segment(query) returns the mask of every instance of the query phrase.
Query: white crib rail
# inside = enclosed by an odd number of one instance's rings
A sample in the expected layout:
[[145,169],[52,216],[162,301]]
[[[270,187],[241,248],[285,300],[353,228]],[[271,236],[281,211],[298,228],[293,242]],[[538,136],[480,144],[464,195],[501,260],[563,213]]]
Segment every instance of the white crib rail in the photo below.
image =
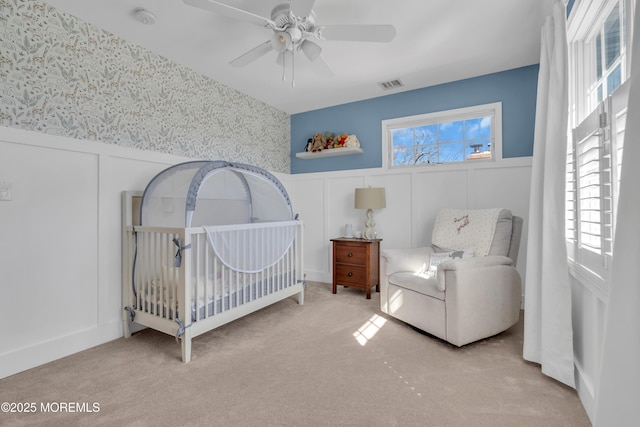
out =
[[[152,227],[140,226],[125,228],[123,278],[129,282],[129,286],[123,286],[123,302],[135,316],[136,321],[167,333],[174,334],[184,331],[183,327],[188,327],[217,316],[224,318],[228,312],[256,304],[262,299],[273,299],[273,294],[284,291],[303,282],[302,253],[302,221],[296,221],[296,238],[284,255],[272,265],[256,272],[239,272],[227,266],[217,257],[209,244],[205,229],[201,227],[185,228]],[[240,229],[273,229],[278,227],[278,223],[235,225]],[[278,233],[264,233],[264,244],[268,244],[269,235],[277,239]],[[201,328],[202,332],[189,331],[189,336],[195,336],[212,328],[208,326]],[[178,251],[181,256],[180,265],[176,266]]]

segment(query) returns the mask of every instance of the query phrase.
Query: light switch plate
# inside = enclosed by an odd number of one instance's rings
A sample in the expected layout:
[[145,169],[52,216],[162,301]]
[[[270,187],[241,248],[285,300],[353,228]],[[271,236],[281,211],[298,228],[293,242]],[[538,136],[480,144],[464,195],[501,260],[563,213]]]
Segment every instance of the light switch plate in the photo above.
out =
[[8,182],[0,182],[0,201],[11,201],[12,199],[12,184]]

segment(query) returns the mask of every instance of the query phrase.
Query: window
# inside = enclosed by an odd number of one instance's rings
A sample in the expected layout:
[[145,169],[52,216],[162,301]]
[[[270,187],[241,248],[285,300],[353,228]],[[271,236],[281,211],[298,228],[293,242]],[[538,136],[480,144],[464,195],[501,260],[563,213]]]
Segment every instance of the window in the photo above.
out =
[[568,39],[570,46],[570,123],[572,130],[568,144],[567,171],[566,225],[568,253],[578,271],[599,283],[606,283],[612,254],[620,170],[622,160],[628,96],[628,86],[625,82],[628,75],[627,48],[631,42],[626,32],[628,16],[626,12],[634,7],[634,0],[591,0],[577,3],[569,19],[568,30]]
[[567,27],[571,67],[570,76],[571,83],[570,94],[573,109],[570,118],[574,127],[591,113],[627,79],[630,66],[627,53],[632,38],[627,30],[631,25],[630,18],[635,4],[635,0],[583,0],[576,2],[571,11]]
[[603,24],[599,26],[594,38],[590,41],[589,45],[595,50],[593,53],[595,60],[595,78],[589,90],[589,95],[591,99],[595,99],[595,103],[600,103],[609,95],[613,93],[622,83],[626,79],[625,66],[626,57],[624,46],[624,2],[620,1],[615,3],[611,11],[607,14]]
[[472,162],[495,159],[501,148],[501,103],[490,104],[383,121],[383,135],[387,138],[388,156],[388,166],[393,167],[422,166],[450,163]]

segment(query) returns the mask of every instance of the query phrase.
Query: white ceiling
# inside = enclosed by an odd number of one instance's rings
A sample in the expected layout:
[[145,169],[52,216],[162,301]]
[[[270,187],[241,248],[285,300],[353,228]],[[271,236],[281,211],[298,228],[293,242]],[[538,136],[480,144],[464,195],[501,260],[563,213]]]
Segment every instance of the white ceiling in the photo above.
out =
[[[295,55],[295,88],[291,84],[291,73],[287,71],[286,82],[282,82],[283,68],[275,63],[276,53],[272,52],[242,68],[232,67],[227,63],[271,37],[272,30],[189,6],[178,0],[44,0],[48,4],[185,66],[291,114],[399,92],[538,63],[540,51],[540,32],[544,18],[550,11],[552,0],[316,0],[314,7],[317,25],[344,24],[393,24],[398,34],[391,43],[319,41],[323,49],[322,56],[333,72],[333,76],[324,76],[311,69],[311,65],[302,54]],[[269,19],[272,7],[287,0],[218,0]],[[155,25],[144,25],[133,19],[132,11],[140,6],[154,13],[157,18]],[[405,84],[402,88],[383,91],[377,82],[399,79]]]

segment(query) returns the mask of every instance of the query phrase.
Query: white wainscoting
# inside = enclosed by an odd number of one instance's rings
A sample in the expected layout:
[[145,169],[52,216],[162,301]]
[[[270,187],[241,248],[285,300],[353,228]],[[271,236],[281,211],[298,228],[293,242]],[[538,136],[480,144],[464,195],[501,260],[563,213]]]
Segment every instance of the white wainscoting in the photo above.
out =
[[[0,378],[5,377],[121,337],[121,248],[120,199],[122,191],[143,190],[150,179],[167,166],[190,159],[170,155],[4,127],[0,127],[0,183],[11,184],[12,201],[0,201],[0,329]],[[304,258],[308,280],[331,282],[330,238],[342,235],[346,223],[354,223],[354,229],[363,229],[365,212],[353,208],[354,189],[365,185],[386,187],[387,208],[376,212],[377,228],[384,248],[417,246],[427,244],[437,209],[444,206],[479,208],[505,206],[526,219],[518,267],[524,278],[530,165],[530,158],[522,158],[487,164],[469,169],[434,167],[420,171],[371,169],[294,175],[275,174],[289,191],[295,210],[305,222]]]
[[180,157],[10,128],[0,126],[0,182],[11,185],[12,201],[0,201],[0,324],[0,378],[8,376],[122,336],[121,317],[121,244],[120,195],[123,190],[143,190],[150,178],[169,165],[186,160]]
[[354,208],[354,188],[365,186],[382,187],[386,189],[387,208],[375,211],[378,236],[383,239],[382,248],[401,248],[423,246],[430,243],[430,234],[438,209],[443,207],[474,208],[507,207],[524,219],[524,231],[519,254],[518,269],[524,278],[526,254],[526,231],[528,211],[531,164],[531,158],[519,158],[479,164],[464,168],[447,165],[440,165],[422,169],[400,169],[396,170],[370,169],[292,175],[282,178],[292,199],[294,209],[305,223],[305,272],[309,280],[327,282],[332,281],[330,239],[343,235],[345,223],[352,223],[354,230],[363,229],[365,212]]
[[572,315],[576,390],[589,417],[593,422],[595,413],[595,397],[601,362],[606,310],[608,299],[608,291],[598,286],[590,285],[590,281],[574,271],[571,284],[572,300]]

